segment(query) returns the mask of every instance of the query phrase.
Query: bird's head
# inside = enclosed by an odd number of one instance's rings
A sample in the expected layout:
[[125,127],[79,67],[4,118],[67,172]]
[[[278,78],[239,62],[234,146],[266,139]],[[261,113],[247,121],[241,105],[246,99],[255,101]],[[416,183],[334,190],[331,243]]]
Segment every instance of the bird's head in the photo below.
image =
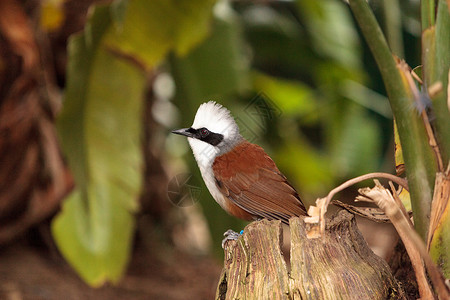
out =
[[194,121],[191,127],[172,131],[172,133],[182,135],[187,137],[191,147],[198,162],[199,162],[200,155],[207,153],[214,158],[218,155],[228,152],[237,144],[242,140],[242,136],[240,135],[238,126],[228,110],[221,105],[213,101],[209,101],[209,102],[201,104],[197,111]]

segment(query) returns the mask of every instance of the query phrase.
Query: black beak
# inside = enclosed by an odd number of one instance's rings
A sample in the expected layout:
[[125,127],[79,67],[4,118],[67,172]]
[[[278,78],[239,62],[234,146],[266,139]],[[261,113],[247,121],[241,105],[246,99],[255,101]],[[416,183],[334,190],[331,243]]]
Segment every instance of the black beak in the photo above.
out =
[[184,128],[180,129],[171,131],[172,133],[185,136],[188,137],[193,137],[193,133],[191,132],[191,128]]

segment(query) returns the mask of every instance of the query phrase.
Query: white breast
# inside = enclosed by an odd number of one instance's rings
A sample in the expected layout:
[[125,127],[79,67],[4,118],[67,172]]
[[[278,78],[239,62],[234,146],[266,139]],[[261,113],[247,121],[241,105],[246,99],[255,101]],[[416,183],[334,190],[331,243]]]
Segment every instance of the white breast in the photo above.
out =
[[198,165],[203,179],[210,193],[215,200],[222,208],[226,210],[226,201],[224,196],[219,190],[216,185],[212,167],[214,160],[219,154],[219,149],[207,143],[192,138],[188,138],[188,141],[192,149],[193,153]]

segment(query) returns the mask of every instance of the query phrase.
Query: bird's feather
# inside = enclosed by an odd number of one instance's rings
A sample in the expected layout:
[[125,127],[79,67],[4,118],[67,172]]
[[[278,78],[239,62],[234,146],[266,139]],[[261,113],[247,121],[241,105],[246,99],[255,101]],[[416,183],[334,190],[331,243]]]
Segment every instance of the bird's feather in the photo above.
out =
[[255,218],[259,218],[278,219],[287,224],[290,217],[303,215],[307,214],[305,208],[296,191],[288,182],[286,178],[278,169],[274,162],[264,151],[260,146],[244,141],[231,151],[215,158],[213,165],[212,165],[217,187],[225,196],[230,201],[228,209],[229,213],[236,216],[243,213],[239,209],[251,214]]

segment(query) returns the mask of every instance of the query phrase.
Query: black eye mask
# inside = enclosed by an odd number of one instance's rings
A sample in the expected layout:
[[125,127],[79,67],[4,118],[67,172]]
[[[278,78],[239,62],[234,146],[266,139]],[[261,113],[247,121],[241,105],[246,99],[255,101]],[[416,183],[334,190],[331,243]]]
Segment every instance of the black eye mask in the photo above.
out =
[[210,131],[206,128],[202,127],[204,128],[197,129],[189,128],[188,132],[192,133],[194,138],[201,140],[210,144],[214,146],[218,145],[223,139],[224,137],[222,134],[216,133]]

